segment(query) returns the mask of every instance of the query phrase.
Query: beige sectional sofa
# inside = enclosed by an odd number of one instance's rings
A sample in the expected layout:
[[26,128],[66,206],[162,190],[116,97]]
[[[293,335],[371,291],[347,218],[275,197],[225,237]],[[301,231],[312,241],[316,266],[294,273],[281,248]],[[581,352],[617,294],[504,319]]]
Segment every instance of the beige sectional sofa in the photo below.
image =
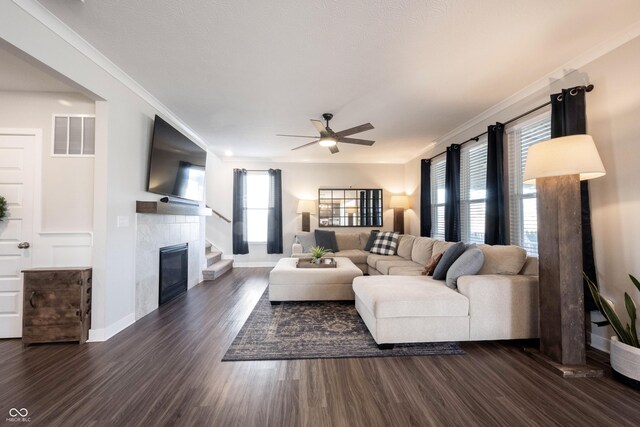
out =
[[[429,238],[406,235],[401,236],[396,255],[390,256],[371,254],[363,250],[370,233],[335,233],[339,251],[335,255],[349,258],[369,276],[354,278],[353,285],[356,308],[379,346],[384,347],[398,343],[477,340],[525,339],[538,337],[538,266],[536,257],[527,257],[524,249],[513,246],[500,246],[478,245],[484,256],[484,265],[478,274],[458,277],[456,290],[447,287],[444,281],[421,275],[425,264],[433,255],[446,251],[453,243]],[[293,257],[304,255],[302,245],[293,245]]]

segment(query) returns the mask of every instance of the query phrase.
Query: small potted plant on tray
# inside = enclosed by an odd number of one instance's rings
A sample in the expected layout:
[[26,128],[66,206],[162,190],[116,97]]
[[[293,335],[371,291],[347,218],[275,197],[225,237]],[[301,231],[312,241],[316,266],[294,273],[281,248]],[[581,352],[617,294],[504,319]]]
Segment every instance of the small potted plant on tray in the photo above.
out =
[[[600,293],[598,287],[585,275],[589,288],[598,308],[607,320],[602,322],[595,322],[599,326],[603,326],[609,323],[616,334],[616,336],[611,337],[611,344],[610,361],[616,377],[626,383],[636,388],[640,389],[640,343],[638,337],[636,325],[636,306],[629,294],[625,292],[624,297],[625,306],[629,316],[630,323],[623,326],[623,324],[611,305]],[[634,276],[629,275],[632,282],[640,292],[640,283]]]
[[7,203],[6,199],[2,196],[0,196],[0,221],[2,221],[6,215],[7,213]]
[[311,260],[311,262],[316,264],[320,264],[321,260],[321,258],[329,252],[328,250],[323,247],[318,246],[314,246],[310,248]]

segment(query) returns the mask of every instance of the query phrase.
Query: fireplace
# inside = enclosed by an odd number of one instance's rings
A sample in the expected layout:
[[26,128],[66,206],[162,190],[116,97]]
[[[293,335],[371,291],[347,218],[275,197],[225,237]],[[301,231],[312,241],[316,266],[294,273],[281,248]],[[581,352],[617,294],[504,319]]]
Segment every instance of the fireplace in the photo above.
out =
[[188,243],[160,248],[159,277],[159,305],[164,304],[187,290],[188,282]]

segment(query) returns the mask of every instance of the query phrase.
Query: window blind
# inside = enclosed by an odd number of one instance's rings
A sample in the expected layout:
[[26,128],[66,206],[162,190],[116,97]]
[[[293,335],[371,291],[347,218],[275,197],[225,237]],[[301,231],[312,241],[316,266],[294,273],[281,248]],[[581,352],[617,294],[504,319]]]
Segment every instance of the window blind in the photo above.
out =
[[484,243],[485,227],[486,189],[487,151],[488,148],[486,136],[475,143],[469,143],[463,146],[461,150],[460,202],[461,214],[461,235],[462,241],[470,243]]
[[510,237],[511,243],[524,247],[529,255],[538,255],[537,226],[536,191],[535,185],[523,184],[523,176],[529,147],[536,143],[550,139],[550,127],[551,123],[550,112],[548,111],[542,115],[522,123],[513,126],[507,129],[508,143],[510,210],[509,214],[510,222]]
[[437,239],[444,240],[444,217],[445,195],[445,172],[446,166],[445,157],[440,157],[442,158],[432,160],[431,175],[431,187],[432,209],[432,238]]

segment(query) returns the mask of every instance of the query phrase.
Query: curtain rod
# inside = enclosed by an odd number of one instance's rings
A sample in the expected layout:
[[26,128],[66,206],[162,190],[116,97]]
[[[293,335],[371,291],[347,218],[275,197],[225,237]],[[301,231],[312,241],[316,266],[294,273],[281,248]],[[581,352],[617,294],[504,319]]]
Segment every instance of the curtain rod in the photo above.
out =
[[[538,106],[502,123],[505,126],[520,119],[541,109],[550,105],[551,101],[545,103]],[[461,146],[469,142],[474,141],[478,141],[481,136],[487,135],[488,131],[484,132],[457,144]],[[568,90],[576,89],[580,89],[584,88],[586,92],[591,92],[594,88],[594,84],[590,84],[586,86],[577,86]],[[430,160],[441,155],[446,153],[446,150],[427,159]]]

